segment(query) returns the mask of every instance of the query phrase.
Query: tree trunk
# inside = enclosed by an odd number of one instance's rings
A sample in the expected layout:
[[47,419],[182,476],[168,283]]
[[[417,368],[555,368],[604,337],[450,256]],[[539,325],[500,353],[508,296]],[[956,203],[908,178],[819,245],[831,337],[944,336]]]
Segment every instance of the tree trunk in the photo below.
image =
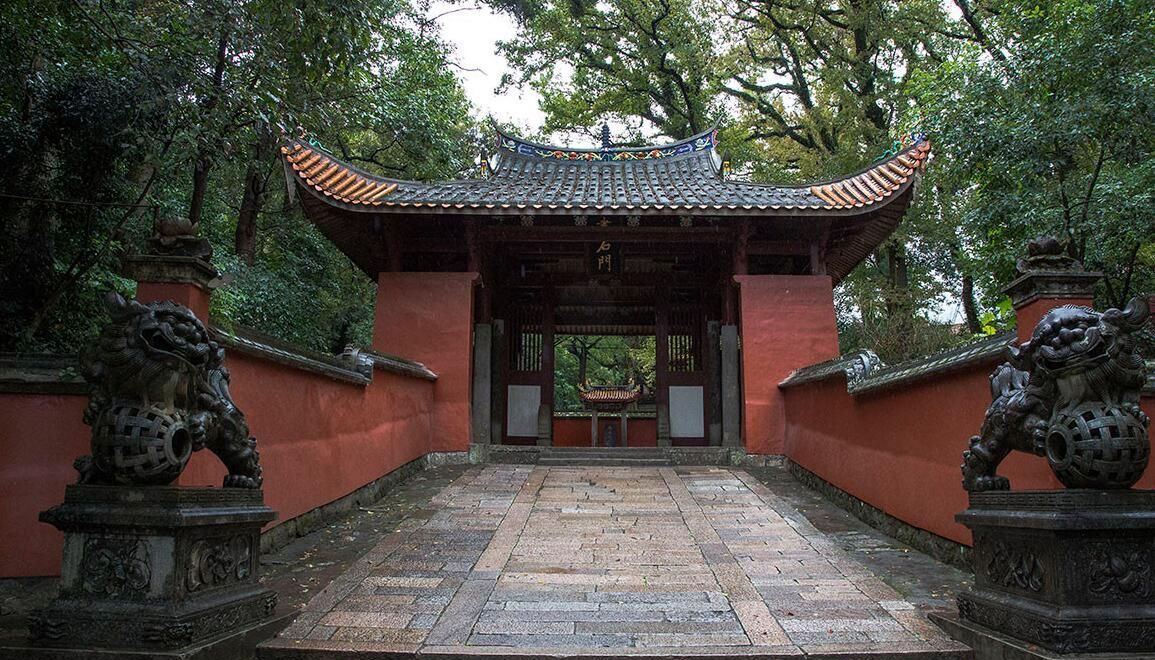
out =
[[974,277],[968,274],[964,274],[962,278],[962,291],[961,293],[966,323],[968,330],[971,334],[979,334],[982,330],[982,324],[977,314],[976,304],[974,292]]
[[904,251],[904,246],[893,240],[886,248],[888,291],[886,295],[888,314],[892,316],[905,313],[905,302],[909,297],[909,279],[907,262]]
[[244,189],[234,237],[235,251],[239,258],[246,264],[251,266],[254,262],[255,256],[257,225],[258,218],[267,200],[267,191],[265,169],[271,145],[267,132],[261,129],[261,136],[254,148],[254,156],[248,165],[244,179]]
[[208,162],[207,154],[201,148],[195,161],[189,211],[188,216],[191,224],[195,229],[202,216],[210,166]]
[[[195,159],[189,215],[190,224],[195,228],[202,216],[205,196],[207,189],[209,172],[211,168],[211,153],[208,140],[201,140]],[[227,17],[218,41],[210,93],[201,105],[203,118],[207,123],[212,112],[219,102],[223,90],[224,74],[227,61],[230,33],[229,19]]]
[[579,384],[584,384],[586,380],[588,364],[589,350],[580,350],[578,356],[577,356],[579,364],[578,378]]

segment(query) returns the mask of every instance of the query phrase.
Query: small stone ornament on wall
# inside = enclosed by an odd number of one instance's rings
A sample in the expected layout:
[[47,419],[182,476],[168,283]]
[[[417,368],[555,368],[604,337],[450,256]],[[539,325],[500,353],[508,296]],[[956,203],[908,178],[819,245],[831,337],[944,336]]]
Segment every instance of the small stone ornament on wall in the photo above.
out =
[[1067,305],[1050,310],[1037,324],[1028,342],[1008,347],[1009,361],[998,368],[991,377],[993,401],[986,414],[980,435],[972,437],[962,467],[964,489],[973,492],[1010,489],[1008,478],[995,474],[999,465],[1014,449],[1046,457],[1057,478],[1068,488],[1128,489],[1139,480],[1149,461],[1148,418],[1139,407],[1140,392],[1145,380],[1144,362],[1137,350],[1134,333],[1143,327],[1150,314],[1146,299],[1137,296],[1123,309],[1110,309],[1101,313],[1087,307]]
[[228,393],[229,375],[223,365],[224,351],[210,339],[204,325],[187,307],[169,302],[142,304],[112,293],[105,298],[112,320],[95,343],[80,355],[84,377],[91,385],[90,401],[83,420],[92,427],[92,455],[76,459],[81,483],[132,486],[169,484],[181,474],[193,451],[208,447],[229,468],[224,487],[259,488],[263,481],[255,439],[249,436],[248,424]]

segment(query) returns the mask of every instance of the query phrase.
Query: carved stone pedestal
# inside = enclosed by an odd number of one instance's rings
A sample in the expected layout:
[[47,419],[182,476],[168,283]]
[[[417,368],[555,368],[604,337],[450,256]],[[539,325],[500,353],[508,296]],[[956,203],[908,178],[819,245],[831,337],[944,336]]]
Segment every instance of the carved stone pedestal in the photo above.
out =
[[276,515],[264,502],[258,489],[100,486],[75,485],[67,487],[65,503],[41,514],[41,519],[66,532],[60,591],[56,600],[31,618],[30,643],[42,651],[28,655],[40,657],[68,657],[67,649],[75,649],[81,658],[86,649],[123,652],[124,657],[205,657],[201,650],[262,625],[273,616],[278,595],[258,583],[260,529]]
[[994,491],[970,493],[970,507],[955,518],[973,531],[974,587],[958,597],[960,618],[1001,634],[1060,653],[1131,652],[1148,659],[1155,650],[1155,491],[1061,490],[1057,491]]

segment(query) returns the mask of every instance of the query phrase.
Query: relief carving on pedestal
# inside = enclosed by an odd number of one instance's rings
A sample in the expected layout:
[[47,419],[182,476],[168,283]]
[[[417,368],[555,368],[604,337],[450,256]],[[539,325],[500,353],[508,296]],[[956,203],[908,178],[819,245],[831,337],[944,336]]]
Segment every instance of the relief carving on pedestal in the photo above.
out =
[[1043,587],[1045,575],[1043,565],[1030,548],[1014,548],[1005,542],[999,541],[994,544],[993,551],[987,566],[987,577],[993,583],[1005,587],[1013,586],[1039,593]]
[[120,598],[140,598],[147,595],[151,583],[152,571],[148,542],[142,539],[126,538],[90,538],[85,542],[81,567],[81,582],[85,592],[103,597]]
[[201,540],[194,543],[190,553],[186,584],[190,593],[202,588],[243,581],[251,575],[253,564],[251,542],[247,536],[238,535],[230,538]]
[[1088,588],[1092,593],[1128,600],[1147,597],[1154,592],[1152,560],[1155,553],[1149,548],[1139,547],[1133,544],[1104,544],[1095,544],[1087,549],[1088,560],[1086,566],[1088,573]]

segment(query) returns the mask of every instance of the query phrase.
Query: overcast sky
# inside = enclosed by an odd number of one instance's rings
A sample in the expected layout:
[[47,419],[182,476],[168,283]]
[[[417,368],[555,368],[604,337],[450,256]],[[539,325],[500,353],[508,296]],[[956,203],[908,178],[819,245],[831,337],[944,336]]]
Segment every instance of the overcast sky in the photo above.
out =
[[458,72],[466,93],[478,116],[492,115],[495,119],[535,131],[543,125],[544,117],[538,106],[539,96],[531,89],[512,89],[500,95],[495,93],[503,74],[511,70],[504,58],[495,52],[497,41],[511,39],[517,34],[513,19],[505,15],[495,13],[485,5],[472,2],[453,4],[436,1],[430,7],[430,16],[444,14],[439,20],[443,37],[456,51],[453,61],[461,68]]

